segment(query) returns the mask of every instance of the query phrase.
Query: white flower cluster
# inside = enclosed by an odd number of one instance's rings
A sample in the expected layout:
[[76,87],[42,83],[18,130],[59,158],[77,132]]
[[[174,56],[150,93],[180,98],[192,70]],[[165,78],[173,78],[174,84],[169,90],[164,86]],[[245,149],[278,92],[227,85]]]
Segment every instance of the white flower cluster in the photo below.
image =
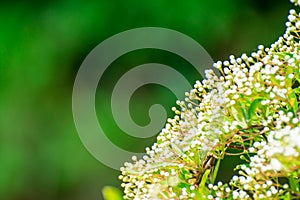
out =
[[[157,142],[151,148],[146,148],[147,155],[143,159],[139,160],[135,157],[133,157],[134,164],[130,163],[125,163],[125,168],[121,168],[122,174],[120,177],[124,182],[122,185],[125,189],[126,198],[131,199],[171,199],[179,196],[180,199],[185,199],[196,195],[192,191],[197,189],[196,186],[199,182],[198,177],[203,171],[205,166],[200,165],[210,156],[209,152],[212,151],[219,141],[220,134],[222,134],[220,128],[222,117],[221,105],[224,99],[221,95],[223,94],[221,85],[217,83],[218,90],[216,89],[206,92],[206,90],[200,82],[196,82],[194,90],[187,94],[186,103],[178,101],[177,104],[181,106],[181,112],[174,108],[175,113],[180,114],[180,118],[177,114],[173,119],[168,119],[168,122],[157,138]],[[179,183],[184,185],[179,191],[172,191]],[[210,82],[210,87],[215,87],[216,82]],[[202,102],[196,105],[197,100]],[[216,76],[214,77],[217,82]]]
[[[229,184],[236,188],[233,192],[233,199],[280,199],[283,196],[291,196],[286,190],[289,186],[286,184],[280,184],[277,177],[284,177],[288,178],[293,172],[297,172],[299,170],[300,158],[300,128],[298,127],[292,129],[290,126],[287,126],[280,130],[270,132],[267,139],[268,142],[264,141],[260,142],[255,142],[249,151],[252,153],[256,152],[256,155],[252,156],[248,165],[242,165],[238,167],[240,176],[234,176]],[[250,198],[249,194],[251,194],[251,198]],[[241,195],[242,193],[246,195]]]
[[[300,127],[293,128],[287,126],[281,130],[271,131],[268,136],[267,141],[255,142],[252,147],[248,148],[250,153],[255,153],[255,155],[250,157],[250,162],[246,164],[243,164],[237,167],[239,175],[235,175],[230,182],[229,185],[219,182],[215,185],[209,183],[208,187],[212,192],[207,197],[207,199],[225,199],[231,197],[234,199],[280,199],[284,197],[288,197],[291,198],[291,194],[286,190],[290,186],[287,184],[280,184],[277,177],[284,177],[288,178],[295,174],[299,175],[300,159]],[[294,193],[295,197],[299,198],[299,193]]]
[[[157,142],[150,148],[146,148],[146,154],[142,159],[132,158],[133,163],[127,163],[121,168],[122,174],[118,177],[123,181],[124,199],[254,199],[280,199],[299,198],[300,194],[297,190],[296,178],[300,173],[299,167],[300,133],[298,114],[298,97],[300,93],[300,45],[299,41],[300,25],[300,16],[292,9],[286,23],[287,29],[284,35],[268,49],[260,45],[257,52],[253,52],[250,57],[244,54],[239,58],[230,55],[229,61],[218,61],[213,65],[223,74],[219,78],[210,70],[206,71],[206,79],[201,82],[197,81],[192,90],[186,93],[186,100],[177,102],[181,109],[172,108],[176,115],[173,119],[169,119],[165,127],[157,137]],[[219,163],[224,157],[232,155],[242,155],[246,163],[237,167],[239,175],[233,176],[232,180],[227,184],[220,182],[214,185]],[[278,177],[292,178],[294,185],[280,184]]]
[[294,5],[299,6],[300,4],[300,0],[290,0],[290,2],[296,4]]

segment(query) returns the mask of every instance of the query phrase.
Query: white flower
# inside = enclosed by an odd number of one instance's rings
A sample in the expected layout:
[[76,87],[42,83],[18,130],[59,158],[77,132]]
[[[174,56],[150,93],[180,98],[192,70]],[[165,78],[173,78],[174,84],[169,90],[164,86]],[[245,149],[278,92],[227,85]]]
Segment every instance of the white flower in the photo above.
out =
[[275,170],[278,171],[280,171],[282,168],[282,164],[280,163],[281,162],[276,159],[277,158],[272,158],[270,162],[271,167]]
[[[288,18],[286,33],[268,48],[260,45],[257,52],[253,52],[250,57],[244,54],[239,58],[230,55],[229,61],[218,61],[213,66],[222,71],[224,76],[218,77],[210,70],[206,71],[206,78],[201,82],[197,81],[191,91],[186,93],[185,101],[176,101],[181,109],[171,108],[176,114],[173,119],[169,119],[157,138],[157,142],[150,148],[146,148],[147,155],[140,160],[136,157],[132,157],[133,163],[125,163],[121,169],[122,173],[119,177],[123,182],[125,199],[160,199],[161,195],[168,199],[194,199],[198,196],[197,183],[198,174],[206,164],[208,157],[214,157],[221,160],[227,153],[225,149],[237,144],[242,144],[238,146],[251,155],[248,163],[238,167],[238,176],[233,176],[229,184],[219,182],[215,185],[209,184],[207,189],[212,193],[206,197],[212,199],[226,199],[232,195],[233,199],[250,199],[249,192],[253,198],[272,199],[275,194],[279,197],[286,188],[278,186],[270,180],[270,174],[275,177],[280,173],[284,175],[288,171],[300,167],[298,162],[292,162],[300,159],[300,128],[297,128],[299,121],[291,107],[296,100],[291,101],[289,94],[293,89],[290,83],[294,83],[300,72],[300,47],[299,40],[296,36],[300,31],[300,20],[298,14],[292,9]],[[184,176],[179,175],[184,171],[187,177],[194,177],[186,180]],[[184,187],[178,188],[178,183],[187,183]],[[252,104],[259,97],[261,104]],[[287,156],[290,162],[283,162]]]

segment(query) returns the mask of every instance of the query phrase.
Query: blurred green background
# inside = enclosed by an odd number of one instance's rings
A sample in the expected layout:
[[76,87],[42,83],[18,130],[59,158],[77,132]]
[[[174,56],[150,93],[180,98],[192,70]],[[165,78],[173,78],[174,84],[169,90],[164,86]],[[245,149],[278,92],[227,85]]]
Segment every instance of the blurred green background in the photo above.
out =
[[[289,8],[294,7],[286,0],[235,0],[141,1],[134,0],[126,1],[66,0],[20,1],[1,1],[0,6],[0,171],[0,198],[8,200],[65,200],[102,199],[101,190],[106,184],[119,187],[120,183],[117,178],[119,172],[103,165],[92,157],[83,146],[76,132],[72,116],[71,99],[73,82],[77,71],[85,56],[99,43],[109,37],[122,31],[138,27],[155,26],[177,30],[195,39],[207,50],[215,61],[225,59],[231,54],[238,55],[255,50],[258,44],[270,45],[284,32],[284,25]],[[113,141],[124,149],[140,152],[154,141],[154,138],[138,140],[125,135],[115,124],[110,109],[110,96],[114,85],[120,76],[135,65],[151,62],[163,63],[178,69],[192,83],[199,77],[185,61],[169,53],[152,50],[139,50],[125,55],[116,60],[105,73],[97,92],[97,111],[101,110],[99,117],[105,130]],[[133,119],[140,125],[147,124],[149,106],[153,103],[162,103],[168,111],[168,115],[172,117],[171,107],[175,105],[175,96],[166,88],[155,85],[148,85],[138,90],[133,96],[130,106]],[[104,94],[105,98],[99,98],[98,94]]]

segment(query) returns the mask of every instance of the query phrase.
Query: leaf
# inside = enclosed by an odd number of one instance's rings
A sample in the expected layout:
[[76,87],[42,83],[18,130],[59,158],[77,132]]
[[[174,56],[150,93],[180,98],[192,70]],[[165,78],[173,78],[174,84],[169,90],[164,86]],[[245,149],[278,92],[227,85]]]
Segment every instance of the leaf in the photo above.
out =
[[288,178],[289,182],[289,184],[291,188],[294,192],[299,193],[300,191],[299,180],[296,173],[294,175],[296,176],[292,176]]
[[240,103],[242,102],[237,102],[238,106],[239,104],[239,108],[240,108],[242,113],[245,120],[248,121],[249,117],[248,119],[248,114],[245,108],[244,104]]
[[291,196],[289,192],[285,192],[287,193],[283,196],[283,200],[290,200],[291,198]]
[[298,80],[296,81],[300,83],[300,72],[297,70],[295,74],[295,79]]
[[285,81],[286,79],[285,87],[287,88],[292,86],[292,83],[293,79],[288,77],[289,74],[293,74],[294,70],[292,67],[288,67],[286,70],[286,74]]
[[298,111],[298,104],[297,97],[294,91],[292,89],[287,95],[289,101],[291,106],[292,106],[293,109],[295,113]]
[[293,54],[286,52],[278,52],[275,54],[279,56],[278,57],[282,60],[285,60],[285,56],[288,55],[289,57],[293,57]]
[[211,183],[214,183],[217,176],[220,164],[221,159],[217,159],[217,161],[214,167],[212,174]]
[[294,88],[293,91],[295,94],[299,95],[300,93],[300,88]]
[[123,196],[121,192],[116,188],[110,186],[106,186],[102,189],[102,193],[105,200],[123,200]]
[[231,109],[231,113],[234,118],[239,124],[240,125],[243,127],[246,127],[247,126],[246,121],[244,117],[244,115],[242,110],[243,109],[236,106],[232,106]]
[[251,104],[248,109],[248,112],[249,120],[252,120],[257,118],[257,110],[261,110],[262,104],[261,105],[262,100],[265,100],[262,98],[258,98],[254,100]]
[[206,182],[208,178],[208,174],[209,175],[211,170],[209,169],[205,170],[205,171],[202,177],[201,181],[199,185],[199,192],[202,196],[202,194],[204,195],[208,193],[208,191],[205,185]]

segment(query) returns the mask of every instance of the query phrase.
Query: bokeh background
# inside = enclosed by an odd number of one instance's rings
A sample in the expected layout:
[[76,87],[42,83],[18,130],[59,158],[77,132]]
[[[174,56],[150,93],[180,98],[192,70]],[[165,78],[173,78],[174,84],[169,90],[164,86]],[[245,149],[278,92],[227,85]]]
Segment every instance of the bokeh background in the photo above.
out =
[[[119,172],[103,165],[89,154],[80,141],[73,122],[71,102],[72,88],[76,73],[86,55],[99,43],[109,37],[122,31],[138,27],[155,26],[177,30],[195,39],[207,50],[215,61],[226,59],[231,53],[238,56],[245,52],[249,53],[255,50],[258,44],[270,45],[283,33],[288,9],[294,7],[286,0],[218,0],[160,1],[82,0],[9,1],[2,0],[0,4],[0,198],[8,200],[71,200],[102,199],[101,191],[104,185],[119,187],[120,183],[117,178]],[[186,61],[166,52],[148,49],[135,51],[122,56],[111,65],[100,82],[96,97],[99,120],[109,138],[116,144],[127,150],[140,152],[147,146],[151,145],[156,138],[139,140],[127,136],[118,128],[113,119],[110,108],[110,96],[114,85],[120,76],[136,65],[152,62],[159,62],[173,67],[185,75],[191,83],[200,78]],[[131,114],[136,123],[141,125],[149,123],[148,114],[149,106],[154,103],[164,104],[169,116],[172,116],[171,107],[175,105],[175,96],[166,88],[156,85],[147,85],[134,93],[130,106]]]

